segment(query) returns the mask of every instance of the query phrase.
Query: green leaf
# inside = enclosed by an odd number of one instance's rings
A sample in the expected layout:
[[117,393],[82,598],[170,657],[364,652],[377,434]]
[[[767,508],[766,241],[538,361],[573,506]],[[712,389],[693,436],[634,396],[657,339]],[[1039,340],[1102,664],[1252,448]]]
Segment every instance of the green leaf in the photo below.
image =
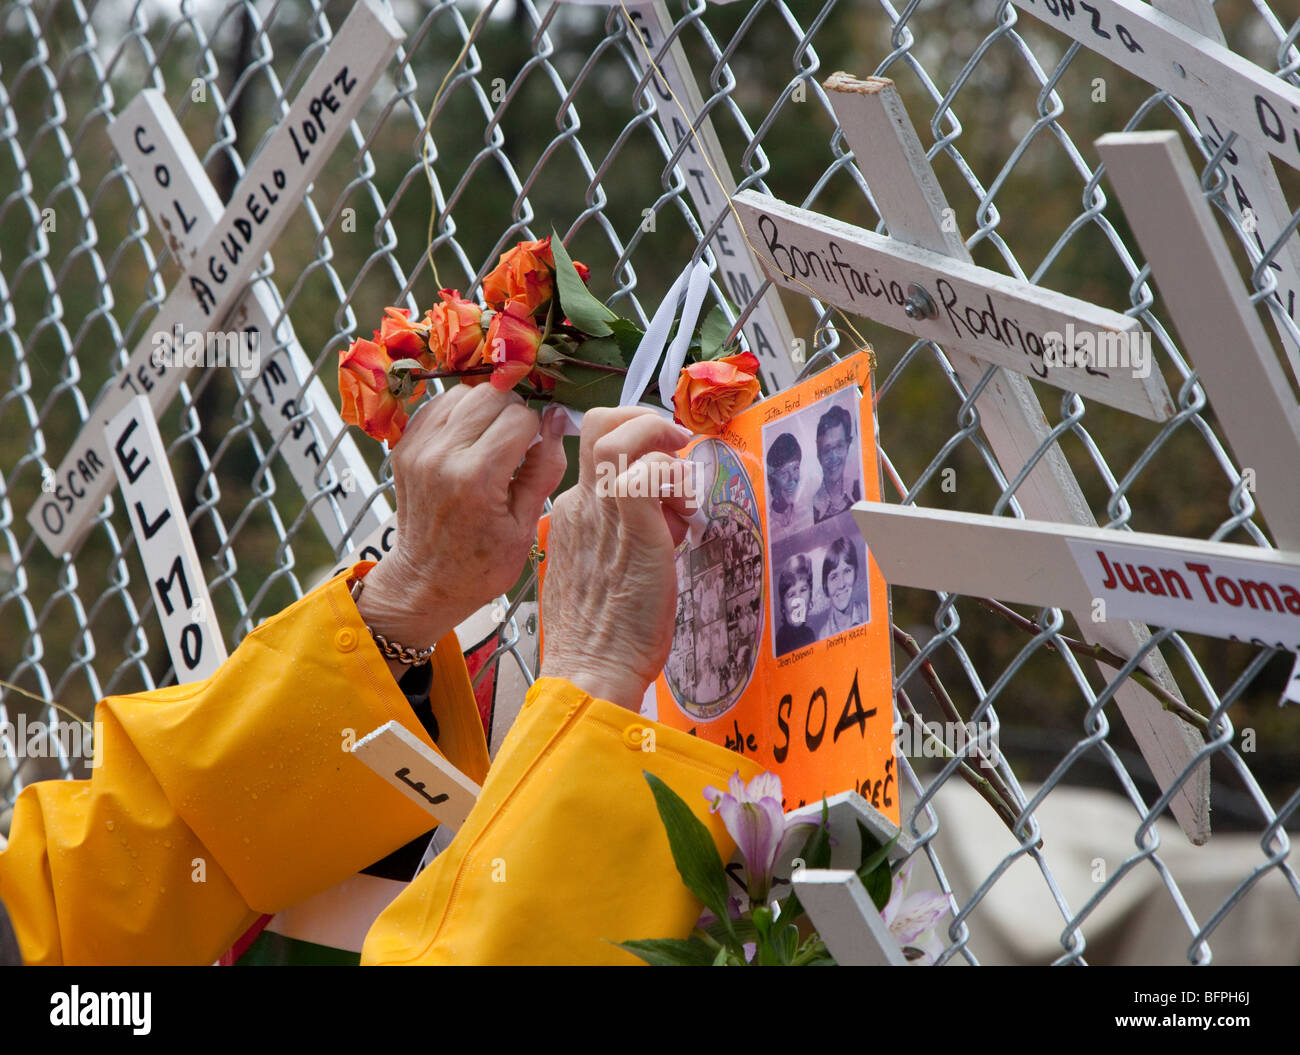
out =
[[799,951],[799,936],[797,926],[790,924],[781,930],[773,942],[773,946],[783,965],[791,965]]
[[586,333],[598,337],[608,336],[613,332],[609,323],[617,317],[589,291],[574,267],[571,259],[558,234],[553,229],[550,243],[556,268],[556,284],[563,316],[568,318],[571,324]]
[[860,875],[864,886],[876,908],[883,911],[889,900],[892,893],[892,874],[887,867],[879,867],[864,876]]
[[629,365],[644,336],[644,332],[630,319],[618,318],[609,322],[613,338],[617,341],[622,357],[622,365]]
[[717,916],[728,932],[730,939],[735,940],[727,909],[727,877],[715,844],[708,830],[679,796],[654,774],[643,771],[654,795],[659,813],[665,827],[674,861],[685,885]]
[[580,342],[570,354],[570,358],[576,362],[587,361],[621,368],[625,366],[617,340],[610,337],[593,338]]
[[704,362],[722,357],[726,350],[726,338],[733,325],[728,319],[723,306],[718,304],[708,314],[701,325],[699,333],[700,352],[699,359]]
[[653,966],[708,966],[714,963],[714,950],[696,937],[686,939],[648,939],[614,943]]
[[726,943],[733,935],[742,944],[757,941],[757,932],[752,920],[744,917],[730,920],[731,928],[731,934],[721,920],[716,920],[708,925],[705,929],[711,938],[720,943]]
[[862,876],[878,868],[883,864],[887,864],[890,852],[898,841],[902,831],[895,834],[887,844],[882,845],[867,828],[860,821],[856,821],[860,833],[862,850],[862,859],[857,872]]

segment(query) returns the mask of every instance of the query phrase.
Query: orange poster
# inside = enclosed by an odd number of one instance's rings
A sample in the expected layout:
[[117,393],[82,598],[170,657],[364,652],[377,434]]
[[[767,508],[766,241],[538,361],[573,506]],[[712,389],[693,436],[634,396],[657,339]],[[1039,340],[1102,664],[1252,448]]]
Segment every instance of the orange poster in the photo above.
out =
[[677,552],[678,613],[672,653],[656,685],[657,719],[752,757],[782,777],[787,810],[845,790],[855,790],[896,823],[900,817],[892,739],[892,669],[887,588],[848,509],[855,501],[880,499],[868,356],[862,352],[756,405],[733,420],[722,436],[697,439],[684,454],[697,463],[698,498],[709,522],[697,547],[684,542]]
[[861,353],[757,404],[734,419],[720,436],[697,438],[682,454],[697,463],[697,496],[708,523],[693,546],[689,538],[677,550],[678,603],[673,648],[644,714],[749,756],[782,778],[786,810],[852,789],[896,823],[899,819],[897,770],[894,756],[890,619],[887,589],[849,509],[855,501],[879,499],[879,476],[868,355]]

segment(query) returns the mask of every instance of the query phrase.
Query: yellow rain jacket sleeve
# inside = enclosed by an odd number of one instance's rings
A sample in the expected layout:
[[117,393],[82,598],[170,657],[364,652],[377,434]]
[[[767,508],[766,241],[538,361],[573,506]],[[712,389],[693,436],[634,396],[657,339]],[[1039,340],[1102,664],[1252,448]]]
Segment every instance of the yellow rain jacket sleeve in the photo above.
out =
[[[262,913],[274,913],[322,892],[428,830],[431,818],[347,751],[352,742],[393,718],[434,747],[397,686],[350,599],[346,574],[328,582],[253,631],[207,681],[103,700],[96,709],[98,763],[89,781],[49,781],[26,787],[16,802],[8,848],[0,853],[0,890],[26,962],[33,964],[213,963]],[[717,818],[708,815],[701,790],[739,770],[748,780],[760,767],[732,752],[643,719],[554,678],[539,680],[491,769],[460,647],[451,633],[435,652],[431,699],[446,756],[485,788],[454,843],[380,916],[367,938],[362,962],[633,963],[607,940],[686,935],[700,907],[682,888],[642,769],[656,773],[688,801],[713,832],[724,860],[735,850]]]

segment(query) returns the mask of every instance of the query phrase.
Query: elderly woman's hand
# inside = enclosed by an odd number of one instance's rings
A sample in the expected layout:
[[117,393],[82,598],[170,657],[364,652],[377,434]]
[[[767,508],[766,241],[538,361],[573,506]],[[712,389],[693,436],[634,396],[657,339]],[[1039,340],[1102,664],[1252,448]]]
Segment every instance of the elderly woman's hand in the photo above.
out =
[[[690,509],[683,498],[652,495],[652,462],[671,463],[671,453],[688,443],[692,434],[643,408],[600,408],[587,411],[582,428],[580,482],[554,502],[548,543],[547,574],[541,600],[545,645],[541,675],[565,678],[591,694],[637,711],[646,690],[664,666],[672,644],[677,591],[673,551],[684,535]],[[613,482],[613,495],[597,481],[609,481],[621,466],[627,467]]]
[[539,428],[539,417],[515,394],[483,384],[472,387],[460,385],[434,398],[415,416],[392,454],[398,525],[396,545],[367,576],[357,608],[370,626],[391,639],[416,648],[434,643],[483,605],[517,582],[533,541],[546,498],[562,478],[566,463],[562,444],[563,418],[551,417],[541,441],[529,447]]

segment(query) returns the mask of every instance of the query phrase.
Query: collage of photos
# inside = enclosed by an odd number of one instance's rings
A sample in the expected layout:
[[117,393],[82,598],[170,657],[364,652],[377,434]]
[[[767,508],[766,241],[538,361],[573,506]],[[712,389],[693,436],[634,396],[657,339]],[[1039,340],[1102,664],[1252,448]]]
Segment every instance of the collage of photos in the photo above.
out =
[[863,472],[857,410],[858,392],[850,387],[763,428],[762,440],[768,504],[769,558],[774,655],[779,657],[864,624],[870,621],[868,565],[865,543],[850,510],[863,495]]
[[676,702],[685,713],[701,721],[715,719],[736,703],[754,672],[762,627],[763,555],[757,501],[747,474],[732,452],[716,440],[699,443],[689,456],[701,465],[700,480],[706,482],[699,501],[710,519],[698,546],[683,545],[677,552],[678,603],[673,645],[663,672]]

